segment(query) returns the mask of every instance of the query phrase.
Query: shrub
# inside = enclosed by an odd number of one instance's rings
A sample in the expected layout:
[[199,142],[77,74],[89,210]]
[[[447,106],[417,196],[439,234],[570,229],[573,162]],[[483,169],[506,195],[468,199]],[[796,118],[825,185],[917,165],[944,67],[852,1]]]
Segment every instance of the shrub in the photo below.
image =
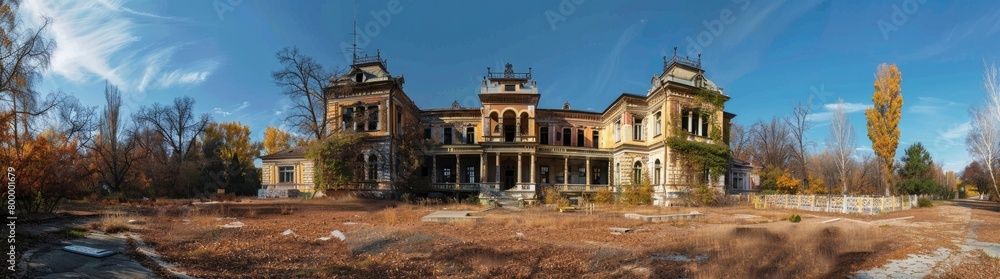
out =
[[479,205],[480,203],[479,196],[477,195],[471,195],[466,199],[466,203],[473,205]]
[[714,206],[719,204],[719,195],[717,191],[711,188],[704,184],[700,184],[692,192],[692,201],[698,205],[709,206]]
[[632,182],[622,185],[622,193],[620,198],[622,203],[628,205],[647,205],[652,203],[652,194],[653,190],[648,173],[644,173],[643,176],[642,183],[638,185]]
[[792,214],[788,219],[790,222],[797,223],[801,221],[801,216],[800,216],[796,214]]
[[828,192],[827,188],[824,186],[825,184],[822,178],[814,176],[810,173],[809,178],[808,188],[802,193],[805,194],[818,195],[827,194]]
[[561,207],[569,206],[569,200],[563,197],[562,197],[558,190],[553,186],[546,187],[543,191],[543,202],[546,204],[556,204]]
[[597,191],[595,194],[593,199],[595,203],[609,204],[613,201],[614,197],[614,195],[609,186],[608,188],[603,188]]
[[917,201],[918,205],[918,207],[932,207],[933,205],[930,199],[925,197],[919,197]]

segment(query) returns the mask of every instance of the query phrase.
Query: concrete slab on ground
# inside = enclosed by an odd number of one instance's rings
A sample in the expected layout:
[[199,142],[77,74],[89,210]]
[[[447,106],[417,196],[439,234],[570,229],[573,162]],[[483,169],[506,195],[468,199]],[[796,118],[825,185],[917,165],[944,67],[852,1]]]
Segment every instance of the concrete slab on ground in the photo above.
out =
[[703,217],[703,214],[697,212],[693,212],[688,214],[682,214],[660,215],[644,215],[632,213],[623,214],[625,218],[642,220],[648,222],[653,222],[668,221],[690,219],[694,219],[698,218]]
[[461,222],[474,222],[479,220],[483,217],[475,216],[471,216],[471,213],[476,211],[435,211],[421,218],[421,222],[436,222],[440,223]]
[[[110,235],[89,233],[83,238],[65,240],[56,245],[48,245],[37,250],[31,251],[25,255],[29,275],[33,278],[66,278],[70,277],[81,278],[157,278],[153,271],[141,265],[124,254],[129,248],[125,237]],[[66,245],[79,245],[118,252],[114,255],[103,258],[96,258],[61,250]]]

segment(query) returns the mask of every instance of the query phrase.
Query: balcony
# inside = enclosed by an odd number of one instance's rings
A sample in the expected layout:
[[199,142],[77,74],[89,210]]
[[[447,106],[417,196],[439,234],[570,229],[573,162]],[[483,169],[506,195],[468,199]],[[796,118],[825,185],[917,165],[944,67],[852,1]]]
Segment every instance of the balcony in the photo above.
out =
[[499,143],[507,142],[512,143],[533,143],[537,141],[537,137],[532,135],[526,135],[514,136],[511,141],[507,141],[508,137],[501,135],[489,135],[484,137],[484,142]]

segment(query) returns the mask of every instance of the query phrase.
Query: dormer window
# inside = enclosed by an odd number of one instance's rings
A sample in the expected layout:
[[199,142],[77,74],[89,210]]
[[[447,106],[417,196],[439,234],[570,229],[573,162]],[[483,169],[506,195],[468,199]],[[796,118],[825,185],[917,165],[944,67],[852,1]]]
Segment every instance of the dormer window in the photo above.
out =
[[358,82],[363,82],[364,80],[364,74],[359,72],[355,76],[355,81]]
[[508,84],[504,86],[504,91],[506,91],[511,92],[516,90],[516,86],[512,84]]

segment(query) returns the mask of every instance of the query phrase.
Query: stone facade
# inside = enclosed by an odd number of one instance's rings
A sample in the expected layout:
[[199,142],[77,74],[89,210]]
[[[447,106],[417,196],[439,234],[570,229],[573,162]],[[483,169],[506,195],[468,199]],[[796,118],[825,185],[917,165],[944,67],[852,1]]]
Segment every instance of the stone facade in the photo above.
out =
[[[601,190],[618,191],[618,186],[628,183],[649,183],[654,186],[656,203],[661,204],[687,190],[690,185],[676,157],[666,143],[668,138],[711,143],[726,143],[729,122],[735,115],[724,112],[724,103],[731,98],[704,76],[700,59],[676,56],[664,58],[663,71],[654,76],[646,94],[622,94],[602,112],[574,110],[568,102],[560,108],[538,108],[538,103],[544,92],[540,92],[529,67],[527,72],[518,72],[509,64],[501,71],[487,70],[479,90],[480,107],[462,107],[456,102],[448,108],[419,109],[403,90],[404,77],[391,75],[380,55],[357,58],[348,73],[332,80],[334,85],[325,90],[330,98],[328,106],[332,129],[351,129],[367,133],[375,139],[385,142],[405,124],[415,122],[424,128],[424,136],[438,144],[425,160],[421,174],[427,176],[436,191],[488,195],[498,194],[523,199],[535,199],[545,187],[553,187],[565,196],[584,196]],[[359,181],[360,188],[390,191],[395,175],[391,160],[379,160],[379,176],[373,180]],[[711,179],[721,186],[725,178]],[[387,154],[393,154],[390,146]]]

